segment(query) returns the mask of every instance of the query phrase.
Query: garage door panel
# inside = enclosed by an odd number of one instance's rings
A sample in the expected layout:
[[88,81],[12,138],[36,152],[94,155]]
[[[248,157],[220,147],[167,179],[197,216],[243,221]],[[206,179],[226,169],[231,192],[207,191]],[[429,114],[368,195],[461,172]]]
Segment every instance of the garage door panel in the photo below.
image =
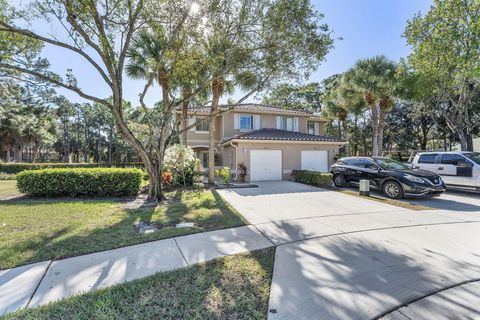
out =
[[328,151],[324,150],[319,150],[309,151],[305,150],[301,152],[301,169],[304,170],[324,172],[329,172],[328,161]]
[[281,150],[251,150],[250,153],[250,180],[253,181],[276,180],[282,180],[282,154]]

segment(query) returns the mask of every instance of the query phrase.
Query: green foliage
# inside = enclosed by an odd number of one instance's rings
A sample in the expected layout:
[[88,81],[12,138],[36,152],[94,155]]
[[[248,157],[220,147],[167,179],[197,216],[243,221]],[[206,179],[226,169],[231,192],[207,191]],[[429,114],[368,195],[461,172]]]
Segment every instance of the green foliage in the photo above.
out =
[[0,163],[0,173],[12,174],[16,174],[21,172],[25,170],[40,170],[50,168],[98,168],[121,167],[130,167],[139,168],[143,167],[143,163],[135,162],[133,163],[122,164],[118,164],[84,163]]
[[167,149],[165,155],[165,162],[164,160],[165,169],[173,173],[173,185],[183,185],[185,186],[193,184],[196,172],[197,162],[198,159],[195,156],[194,151],[190,147],[179,144],[175,144]]
[[18,189],[23,193],[34,196],[113,196],[131,196],[135,195],[139,192],[143,176],[143,172],[138,169],[100,168],[77,168],[75,169],[55,169],[33,170],[23,171],[17,175],[17,181]]
[[310,185],[321,187],[327,187],[331,186],[332,180],[332,175],[329,173],[316,172],[312,171],[300,170],[293,170],[292,175],[294,181]]
[[215,170],[215,174],[219,177],[222,178],[225,184],[229,184],[231,179],[230,167],[222,167],[224,168]]
[[307,110],[313,112],[318,112],[321,108],[321,97],[322,91],[319,83],[310,83],[303,85],[296,85],[287,83],[283,83],[273,88],[261,97],[263,103],[287,109],[292,109]]

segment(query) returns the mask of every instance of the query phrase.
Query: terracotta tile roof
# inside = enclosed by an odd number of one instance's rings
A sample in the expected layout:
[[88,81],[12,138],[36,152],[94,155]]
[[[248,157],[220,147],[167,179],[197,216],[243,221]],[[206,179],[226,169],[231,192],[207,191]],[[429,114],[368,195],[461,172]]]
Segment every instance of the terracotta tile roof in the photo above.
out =
[[262,129],[244,133],[238,134],[224,141],[225,142],[232,140],[269,140],[292,141],[307,141],[330,142],[336,142],[343,143],[346,141],[337,137],[317,135],[288,131],[276,129]]
[[[265,112],[269,113],[288,114],[309,115],[314,116],[311,112],[303,110],[285,109],[269,105],[262,104],[258,104],[248,103],[250,104],[228,105],[228,104],[219,106],[221,110],[227,110],[229,107],[236,111]],[[189,107],[189,113],[210,113],[210,106],[203,106],[201,107]],[[181,110],[181,107],[176,109]]]

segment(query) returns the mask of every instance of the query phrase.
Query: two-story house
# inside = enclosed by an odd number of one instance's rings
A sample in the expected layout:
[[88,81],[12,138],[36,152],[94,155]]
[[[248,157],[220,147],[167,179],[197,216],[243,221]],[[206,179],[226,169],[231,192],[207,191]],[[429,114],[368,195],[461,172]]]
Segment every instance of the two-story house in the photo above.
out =
[[[221,105],[221,110],[230,110],[216,117],[215,154],[215,167],[228,166],[235,173],[239,164],[243,163],[248,169],[247,181],[273,180],[285,180],[290,179],[292,170],[310,170],[328,172],[334,156],[346,142],[338,137],[324,136],[324,129],[325,121],[308,112],[296,110],[289,110],[261,104],[243,104],[233,107]],[[203,168],[208,167],[208,137],[209,121],[203,120],[186,132],[188,146],[192,147],[201,161]],[[210,107],[189,108],[188,117],[188,125],[193,125],[196,121],[209,115]],[[182,111],[178,110],[177,117],[181,116]]]

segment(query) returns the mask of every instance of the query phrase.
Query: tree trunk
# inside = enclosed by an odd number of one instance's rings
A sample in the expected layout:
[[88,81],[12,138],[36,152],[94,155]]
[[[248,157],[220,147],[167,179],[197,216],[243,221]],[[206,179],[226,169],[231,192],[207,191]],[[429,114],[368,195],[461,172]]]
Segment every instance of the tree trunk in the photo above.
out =
[[383,151],[383,143],[385,124],[385,118],[391,103],[390,99],[387,95],[380,100],[379,105],[378,126],[378,134],[377,141],[378,155],[382,155]]
[[11,150],[9,146],[8,146],[6,150],[6,162],[10,162],[11,160]]
[[379,134],[378,127],[378,110],[375,95],[371,92],[368,91],[364,93],[364,99],[370,107],[371,115],[372,129],[373,133],[372,138],[372,156],[378,156],[378,132]]
[[350,155],[349,149],[349,145],[348,138],[349,140],[348,124],[347,120],[343,120],[342,123],[343,130],[344,134],[344,138],[347,142],[347,144],[345,144],[345,155],[348,156]]
[[108,163],[111,164],[112,162],[112,156],[113,134],[113,129],[111,126],[109,132],[108,150]]
[[182,132],[183,130],[182,138],[182,142],[186,147],[187,143],[187,130],[186,130],[188,123],[188,112],[189,100],[191,93],[191,89],[183,87],[183,94],[182,115],[182,120],[181,118],[182,126]]
[[32,158],[32,162],[34,163],[36,162],[38,158],[40,153],[41,143],[40,144],[37,140],[36,142],[35,140],[34,145]]
[[[214,181],[214,176],[215,140],[216,122],[217,116],[215,116],[210,119],[209,130],[209,157],[208,161],[209,165],[208,170],[208,182],[213,185]],[[211,114],[218,112],[219,106],[219,100],[223,92],[224,88],[224,78],[215,78],[212,83],[212,95]]]

